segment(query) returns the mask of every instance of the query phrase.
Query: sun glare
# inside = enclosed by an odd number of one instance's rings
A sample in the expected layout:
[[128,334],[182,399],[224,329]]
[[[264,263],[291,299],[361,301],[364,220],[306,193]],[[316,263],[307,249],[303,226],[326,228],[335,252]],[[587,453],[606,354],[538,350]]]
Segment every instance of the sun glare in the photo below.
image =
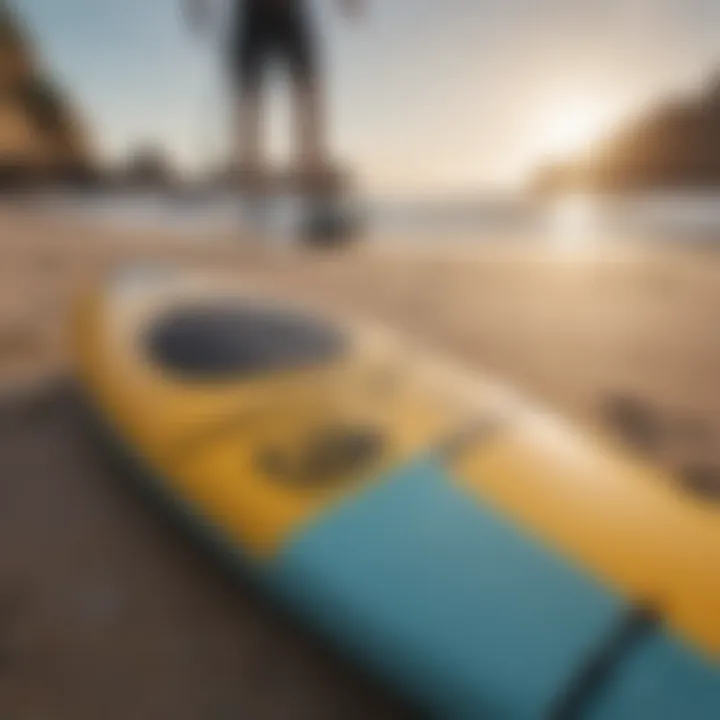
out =
[[541,142],[545,154],[554,158],[566,158],[586,149],[599,139],[607,127],[607,117],[601,105],[587,101],[577,101],[560,106],[550,113],[546,121]]

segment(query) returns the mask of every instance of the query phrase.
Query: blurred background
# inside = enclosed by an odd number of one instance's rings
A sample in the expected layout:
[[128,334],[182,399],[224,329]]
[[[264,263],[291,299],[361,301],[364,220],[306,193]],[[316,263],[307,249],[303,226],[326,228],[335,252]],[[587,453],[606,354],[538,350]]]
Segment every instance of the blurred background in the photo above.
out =
[[[309,253],[296,242],[294,198],[280,198],[264,232],[253,230],[233,179],[231,109],[224,59],[223,19],[202,36],[190,34],[176,0],[3,0],[0,4],[0,564],[0,714],[3,718],[302,717],[399,716],[407,712],[264,608],[208,569],[205,560],[111,482],[88,448],[63,387],[73,368],[65,328],[76,292],[99,274],[127,262],[158,262],[192,268],[218,268],[288,299],[309,299],[355,315],[383,321],[506,381],[574,421],[613,434],[673,473],[689,473],[718,488],[720,259],[720,57],[717,41],[720,6],[715,0],[428,0],[369,2],[363,17],[346,24],[327,1],[314,4],[323,47],[330,147],[334,158],[353,176],[353,197],[366,216],[363,231],[351,246],[332,253]],[[290,154],[290,104],[283,82],[268,89],[267,133],[271,160],[280,166]]]
[[[560,0],[537,3],[452,0],[447,3],[379,3],[355,23],[344,22],[329,2],[314,3],[322,44],[331,145],[334,155],[350,166],[372,211],[373,230],[409,223],[413,232],[436,223],[470,223],[474,236],[501,220],[501,229],[525,231],[530,197],[578,193],[641,198],[637,213],[604,204],[603,215],[643,215],[661,235],[676,223],[693,232],[712,223],[714,202],[707,195],[717,181],[716,133],[720,92],[714,28],[720,12],[712,2],[567,2]],[[71,0],[61,6],[44,0],[3,3],[2,22],[0,177],[5,188],[40,184],[116,190],[113,201],[137,188],[166,192],[177,187],[226,185],[233,140],[226,62],[226,21],[200,37],[189,32],[176,0],[118,4]],[[289,155],[290,102],[283,82],[268,87],[266,126],[270,157],[280,162]],[[148,208],[147,198],[128,211]],[[86,209],[97,209],[98,197]]]

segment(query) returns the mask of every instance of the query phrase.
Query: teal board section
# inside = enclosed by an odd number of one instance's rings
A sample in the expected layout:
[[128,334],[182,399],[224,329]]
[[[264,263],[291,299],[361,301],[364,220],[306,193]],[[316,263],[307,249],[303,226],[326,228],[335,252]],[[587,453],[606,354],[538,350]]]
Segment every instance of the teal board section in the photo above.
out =
[[649,638],[629,653],[616,669],[616,680],[607,686],[587,716],[588,720],[696,720],[718,720],[720,716],[720,666],[702,658],[680,642],[665,633],[660,633]]
[[[628,610],[603,589],[457,488],[439,464],[425,460],[402,470],[301,534],[273,567],[253,568],[256,577],[308,619],[441,717],[542,718],[557,698]],[[610,680],[581,716],[589,720],[716,720],[720,717],[720,668],[661,631],[628,648]],[[249,569],[237,546],[231,545],[147,471],[131,452],[120,455],[133,461],[139,474],[221,555],[239,569]]]
[[591,653],[616,626],[627,610],[623,603],[488,508],[479,505],[454,484],[440,464],[428,459],[406,468],[307,529],[291,543],[272,570],[275,588],[304,616],[400,688],[417,698],[437,716],[479,718],[541,718],[549,711]]

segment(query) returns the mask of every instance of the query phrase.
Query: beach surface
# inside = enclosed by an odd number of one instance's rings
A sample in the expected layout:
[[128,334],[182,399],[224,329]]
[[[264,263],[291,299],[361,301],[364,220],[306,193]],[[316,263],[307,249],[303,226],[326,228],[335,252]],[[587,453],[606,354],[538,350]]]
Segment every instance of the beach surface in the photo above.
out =
[[131,262],[155,262],[190,268],[222,269],[250,287],[388,325],[480,372],[489,374],[576,423],[630,441],[638,415],[656,431],[644,450],[672,472],[719,467],[720,389],[716,380],[720,359],[720,254],[707,247],[653,246],[646,243],[610,244],[487,243],[459,250],[449,243],[413,250],[408,243],[368,246],[326,255],[289,250],[269,252],[228,232],[176,232],[102,226],[15,204],[0,208],[0,625],[0,718],[35,718],[302,718],[403,717],[410,711],[297,628],[241,582],[233,581],[187,538],[126,486],[98,455],[78,415],[67,381],[73,370],[65,331],[74,296],[92,279]]

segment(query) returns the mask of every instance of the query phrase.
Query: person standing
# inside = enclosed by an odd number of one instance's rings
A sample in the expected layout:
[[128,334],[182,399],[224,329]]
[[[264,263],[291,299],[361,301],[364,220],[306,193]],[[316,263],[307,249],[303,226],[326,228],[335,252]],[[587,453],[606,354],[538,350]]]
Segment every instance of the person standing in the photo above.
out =
[[[229,39],[226,55],[233,104],[234,152],[235,171],[242,178],[258,177],[265,164],[263,145],[263,113],[262,92],[267,68],[272,61],[280,62],[287,72],[293,97],[295,138],[294,146],[295,170],[302,178],[320,176],[329,171],[328,153],[317,28],[310,6],[310,0],[232,0]],[[186,0],[189,18],[195,27],[201,28],[208,25],[213,0]],[[362,10],[363,0],[336,0],[349,17],[357,16]]]

